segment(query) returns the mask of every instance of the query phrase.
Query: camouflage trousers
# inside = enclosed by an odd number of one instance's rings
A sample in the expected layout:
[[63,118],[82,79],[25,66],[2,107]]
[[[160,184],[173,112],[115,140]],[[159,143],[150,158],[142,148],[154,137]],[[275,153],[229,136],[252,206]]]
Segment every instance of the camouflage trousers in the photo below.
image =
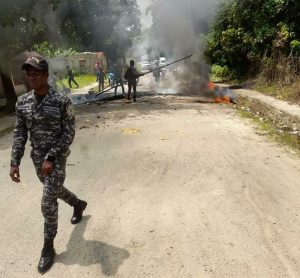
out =
[[66,158],[64,157],[56,158],[53,164],[53,171],[47,177],[43,176],[41,170],[44,159],[45,156],[38,156],[32,155],[32,158],[36,171],[38,177],[43,184],[43,193],[41,203],[41,210],[44,217],[44,237],[47,239],[54,239],[56,235],[57,231],[58,223],[58,205],[57,198],[61,199],[65,202],[72,206],[73,206],[78,202],[78,198],[71,192],[63,186],[65,178]]

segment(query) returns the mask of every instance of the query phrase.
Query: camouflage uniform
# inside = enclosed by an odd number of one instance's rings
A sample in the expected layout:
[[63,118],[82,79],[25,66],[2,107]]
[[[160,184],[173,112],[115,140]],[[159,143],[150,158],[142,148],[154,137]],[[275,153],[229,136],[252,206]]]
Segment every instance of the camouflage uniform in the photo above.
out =
[[[40,101],[33,91],[23,95],[18,100],[16,106],[16,123],[14,133],[14,141],[12,149],[11,166],[19,166],[23,156],[29,132],[32,149],[31,156],[39,179],[44,184],[41,205],[41,209],[45,220],[44,227],[44,234],[46,239],[54,239],[57,231],[58,209],[57,197],[61,199],[73,207],[78,201],[77,197],[63,186],[65,175],[66,160],[70,152],[69,147],[74,138],[75,132],[75,119],[72,104],[68,98],[49,87],[49,93]],[[53,170],[47,177],[43,176],[41,171],[43,162],[46,158],[53,162]]]
[[121,86],[123,96],[124,94],[125,96],[124,83],[123,77],[122,70],[119,66],[115,71],[116,75],[115,91],[115,95],[117,94],[117,90],[118,86]]

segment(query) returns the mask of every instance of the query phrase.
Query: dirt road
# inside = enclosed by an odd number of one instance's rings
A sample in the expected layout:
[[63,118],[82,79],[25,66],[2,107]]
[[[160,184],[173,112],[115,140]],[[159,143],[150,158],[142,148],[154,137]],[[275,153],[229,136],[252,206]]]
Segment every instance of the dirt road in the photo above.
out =
[[[60,201],[59,212],[59,230],[55,244],[57,255],[55,265],[42,277],[141,277],[169,278],[230,277],[300,277],[300,169],[299,158],[257,133],[253,126],[237,117],[232,107],[199,102],[197,97],[156,97],[143,95],[136,104],[126,104],[121,100],[77,108],[77,134],[68,163],[66,186],[88,201],[86,215],[81,223],[75,226],[70,225],[72,209]],[[36,270],[43,240],[43,225],[40,210],[41,188],[28,155],[29,146],[21,166],[22,183],[16,186],[8,179],[10,149],[12,134],[0,138],[0,195],[1,221],[0,248],[1,254],[0,277],[40,277]]]

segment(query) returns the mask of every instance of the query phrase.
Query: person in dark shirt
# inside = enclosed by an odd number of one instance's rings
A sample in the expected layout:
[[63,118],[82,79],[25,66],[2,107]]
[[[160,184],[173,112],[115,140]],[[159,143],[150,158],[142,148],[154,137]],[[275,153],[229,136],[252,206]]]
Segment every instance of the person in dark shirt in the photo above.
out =
[[69,87],[72,88],[72,86],[71,82],[75,83],[75,84],[77,87],[78,89],[79,86],[77,82],[75,81],[73,72],[72,71],[69,66],[68,64],[66,68],[67,68],[68,79]]
[[101,67],[97,76],[98,85],[99,89],[99,93],[100,92],[104,91],[104,84],[106,76],[106,75],[103,70]]
[[134,60],[130,60],[130,67],[128,68],[127,69],[124,76],[125,79],[128,80],[128,93],[127,97],[129,101],[131,98],[131,92],[133,88],[133,99],[135,103],[136,101],[136,97],[137,93],[136,89],[137,85],[137,78],[144,75],[145,74],[138,73],[134,65],[136,65],[135,64]]
[[115,71],[115,81],[116,79],[115,86],[115,96],[117,93],[117,89],[119,85],[121,87],[123,96],[125,97],[124,82],[123,78],[124,72],[122,67],[119,63],[117,66],[116,64]]

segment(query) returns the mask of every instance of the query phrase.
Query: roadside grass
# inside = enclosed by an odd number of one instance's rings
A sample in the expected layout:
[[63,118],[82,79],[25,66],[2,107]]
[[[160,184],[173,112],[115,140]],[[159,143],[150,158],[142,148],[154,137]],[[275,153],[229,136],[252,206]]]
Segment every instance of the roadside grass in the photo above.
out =
[[[92,84],[96,82],[96,76],[94,75],[78,75],[73,77],[78,84],[79,86],[79,89]],[[61,79],[61,81],[65,87],[69,88],[68,79],[66,76],[65,78]],[[105,88],[109,86],[109,84],[108,79],[105,79],[104,86]],[[90,91],[97,92],[98,92],[98,84],[97,86],[91,89]],[[59,81],[57,84],[58,88],[62,87],[62,86]],[[73,89],[77,87],[76,86],[73,82],[72,85]]]
[[[96,82],[96,76],[94,75],[77,75],[79,76],[74,76],[75,81],[78,83],[80,89],[84,87],[92,84]],[[61,79],[61,80],[65,87],[69,88],[68,79],[66,76],[65,78]],[[71,87],[76,88],[76,86],[73,82]]]
[[253,86],[251,88],[263,93],[274,97],[278,99],[287,101],[296,104],[300,105],[300,79],[295,82],[291,84],[287,85],[283,85],[278,83],[270,84],[257,80]]
[[292,134],[287,131],[281,130],[274,126],[275,125],[271,122],[272,121],[264,118],[262,121],[261,118],[253,114],[249,111],[241,110],[237,110],[237,114],[242,118],[246,119],[250,119],[253,124],[258,131],[257,133],[262,135],[266,135],[273,140],[280,144],[288,147],[295,151],[297,151],[300,156],[300,135],[296,135]]

